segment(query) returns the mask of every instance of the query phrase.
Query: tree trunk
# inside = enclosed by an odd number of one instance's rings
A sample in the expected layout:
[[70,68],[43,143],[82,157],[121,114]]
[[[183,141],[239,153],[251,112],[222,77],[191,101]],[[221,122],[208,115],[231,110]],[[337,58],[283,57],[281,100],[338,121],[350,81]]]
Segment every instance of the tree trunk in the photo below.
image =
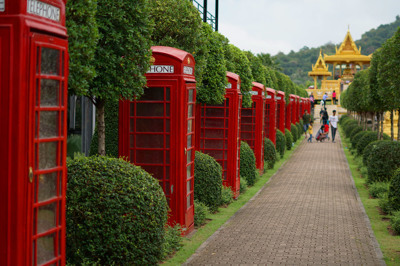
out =
[[105,100],[98,100],[96,104],[96,118],[98,134],[98,154],[103,156],[106,155],[105,146],[105,115],[104,117],[105,111]]
[[381,128],[381,134],[379,139],[381,140],[383,137],[383,128],[384,116],[384,112],[381,112],[381,121],[380,122],[381,126],[380,124]]
[[394,121],[393,121],[394,119],[393,114],[393,110],[391,110],[390,113],[391,129],[391,139],[393,142],[394,138]]

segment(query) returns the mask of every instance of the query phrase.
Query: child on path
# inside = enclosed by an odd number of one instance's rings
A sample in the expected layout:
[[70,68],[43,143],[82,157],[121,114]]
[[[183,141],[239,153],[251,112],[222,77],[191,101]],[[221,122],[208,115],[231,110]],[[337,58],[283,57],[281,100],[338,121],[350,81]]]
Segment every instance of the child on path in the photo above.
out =
[[313,126],[313,121],[310,121],[310,123],[308,129],[309,137],[307,141],[311,143],[312,143]]

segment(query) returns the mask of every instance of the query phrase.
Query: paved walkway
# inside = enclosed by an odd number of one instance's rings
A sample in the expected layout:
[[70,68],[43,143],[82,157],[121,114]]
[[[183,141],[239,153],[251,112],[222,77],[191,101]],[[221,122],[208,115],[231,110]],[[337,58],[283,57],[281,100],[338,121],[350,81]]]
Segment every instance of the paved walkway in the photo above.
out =
[[[359,200],[341,144],[340,136],[337,136],[336,143],[311,143],[303,142],[264,188],[246,205],[242,208],[222,227],[202,245],[186,263],[188,265],[235,265],[239,264],[284,265],[384,265],[381,252],[370,228],[369,221]],[[315,123],[314,130],[318,127]]]

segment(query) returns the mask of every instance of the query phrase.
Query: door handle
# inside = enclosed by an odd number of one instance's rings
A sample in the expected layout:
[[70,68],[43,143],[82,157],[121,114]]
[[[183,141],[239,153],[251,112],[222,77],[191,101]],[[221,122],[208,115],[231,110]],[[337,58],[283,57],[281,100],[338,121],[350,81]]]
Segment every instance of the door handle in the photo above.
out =
[[30,183],[34,182],[33,181],[33,168],[31,167],[29,167],[29,174],[28,175]]

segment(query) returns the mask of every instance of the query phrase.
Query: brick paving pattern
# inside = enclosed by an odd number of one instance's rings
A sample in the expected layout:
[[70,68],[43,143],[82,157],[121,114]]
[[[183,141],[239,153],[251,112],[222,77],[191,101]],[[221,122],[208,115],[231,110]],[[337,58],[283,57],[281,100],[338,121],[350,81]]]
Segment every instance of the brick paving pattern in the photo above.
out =
[[[201,246],[196,252],[185,264],[190,265],[247,265],[251,264],[274,265],[384,265],[381,252],[370,228],[369,222],[356,192],[346,158],[342,149],[340,137],[337,132],[336,143],[327,142],[323,143],[308,143],[304,140],[283,167],[275,174],[267,185],[233,217]],[[314,126],[314,136],[318,125],[317,122]]]

